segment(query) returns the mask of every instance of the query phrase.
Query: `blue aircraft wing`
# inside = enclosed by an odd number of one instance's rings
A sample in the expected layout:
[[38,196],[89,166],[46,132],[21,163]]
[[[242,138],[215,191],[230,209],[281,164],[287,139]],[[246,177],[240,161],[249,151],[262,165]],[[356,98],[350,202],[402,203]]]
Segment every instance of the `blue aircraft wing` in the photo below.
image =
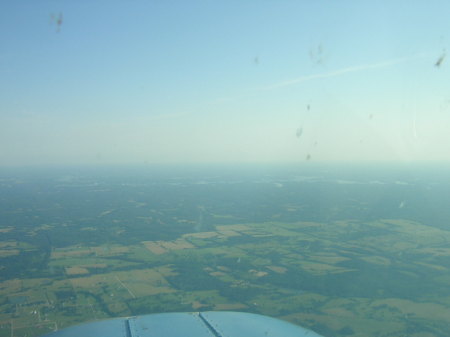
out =
[[124,318],[119,318],[87,323],[50,333],[44,337],[322,337],[311,331],[281,320],[256,314],[237,312],[196,312],[194,313],[168,313],[154,314]]

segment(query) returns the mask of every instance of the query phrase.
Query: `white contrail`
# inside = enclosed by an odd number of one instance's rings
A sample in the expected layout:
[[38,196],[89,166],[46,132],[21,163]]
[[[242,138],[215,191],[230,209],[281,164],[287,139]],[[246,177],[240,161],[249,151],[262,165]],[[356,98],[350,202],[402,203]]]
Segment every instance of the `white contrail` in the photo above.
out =
[[389,67],[390,66],[406,62],[407,61],[418,58],[422,58],[428,56],[427,54],[420,54],[413,56],[393,59],[377,63],[360,65],[353,66],[340,69],[329,72],[302,76],[294,79],[278,83],[262,88],[264,90],[269,90],[289,86],[308,81],[317,79],[334,77],[342,75],[349,73],[372,69]]
[[297,78],[277,83],[263,87],[247,89],[247,93],[239,95],[220,98],[207,103],[220,104],[230,102],[252,96],[257,95],[262,91],[266,91],[294,85],[312,80],[326,78],[337,77],[349,73],[373,69],[379,68],[383,68],[406,62],[412,60],[422,58],[431,57],[436,53],[427,52],[423,52],[416,55],[392,59],[376,63],[359,65],[352,66],[324,73],[314,74],[301,76]]

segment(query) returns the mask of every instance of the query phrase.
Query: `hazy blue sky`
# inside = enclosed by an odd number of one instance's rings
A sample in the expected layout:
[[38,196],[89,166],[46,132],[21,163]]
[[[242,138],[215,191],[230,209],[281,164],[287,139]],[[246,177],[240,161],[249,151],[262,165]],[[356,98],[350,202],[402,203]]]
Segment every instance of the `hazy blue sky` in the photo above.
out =
[[[450,50],[450,1],[208,1],[31,1],[3,1],[0,8],[0,165],[71,164],[102,163],[306,161],[349,160],[450,160],[450,62],[445,56]],[[444,56],[439,68],[434,64]]]

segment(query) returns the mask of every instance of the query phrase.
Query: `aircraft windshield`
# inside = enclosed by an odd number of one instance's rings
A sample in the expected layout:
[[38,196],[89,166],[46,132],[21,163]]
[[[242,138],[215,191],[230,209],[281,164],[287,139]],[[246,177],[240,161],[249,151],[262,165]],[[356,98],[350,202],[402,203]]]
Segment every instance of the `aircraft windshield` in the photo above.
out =
[[277,317],[311,329],[324,336],[448,336],[450,309],[450,170],[450,124],[449,3],[445,1],[257,1],[44,1],[4,2],[0,18],[0,336],[33,336],[87,321],[160,312],[213,311],[242,311]]

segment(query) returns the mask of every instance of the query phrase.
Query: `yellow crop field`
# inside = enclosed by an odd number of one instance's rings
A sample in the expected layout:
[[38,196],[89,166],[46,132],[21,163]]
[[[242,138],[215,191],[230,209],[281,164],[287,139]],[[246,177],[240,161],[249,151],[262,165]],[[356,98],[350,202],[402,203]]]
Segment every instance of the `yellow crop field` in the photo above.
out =
[[80,267],[67,267],[69,268],[65,268],[66,272],[66,274],[70,276],[71,275],[80,275],[89,274],[89,272],[86,268]]

